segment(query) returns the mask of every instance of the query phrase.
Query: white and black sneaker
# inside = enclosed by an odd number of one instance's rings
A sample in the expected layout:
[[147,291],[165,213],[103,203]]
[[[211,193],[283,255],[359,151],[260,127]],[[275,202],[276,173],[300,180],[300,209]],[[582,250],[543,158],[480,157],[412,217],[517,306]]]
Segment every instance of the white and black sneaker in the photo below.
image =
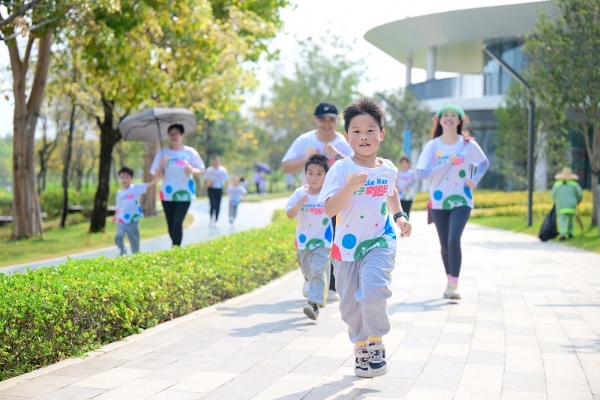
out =
[[369,364],[370,358],[369,351],[366,346],[355,346],[354,350],[355,362],[355,375],[359,377],[367,378],[371,378],[373,376],[369,372]]
[[309,318],[313,320],[317,320],[319,313],[318,305],[314,303],[308,303],[308,304],[304,306],[303,311]]
[[387,363],[384,344],[381,342],[377,342],[373,343],[369,343],[367,347],[370,358],[368,370],[370,375],[373,377],[383,375],[387,373],[389,369],[389,367]]

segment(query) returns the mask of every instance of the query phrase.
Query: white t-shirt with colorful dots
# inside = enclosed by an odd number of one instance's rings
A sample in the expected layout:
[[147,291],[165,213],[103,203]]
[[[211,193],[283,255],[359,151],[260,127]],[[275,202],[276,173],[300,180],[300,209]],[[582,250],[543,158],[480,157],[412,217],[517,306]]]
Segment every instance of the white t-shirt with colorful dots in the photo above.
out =
[[143,183],[141,184],[131,184],[128,188],[119,190],[116,196],[117,220],[118,223],[127,224],[136,222],[143,218],[143,212],[139,200],[141,195],[146,193],[147,189],[147,183]]
[[[455,145],[446,145],[438,137],[427,143],[418,160],[416,170],[436,169],[430,177],[430,197],[433,209],[440,209],[449,210],[462,206],[474,207],[473,197],[471,189],[464,183],[471,178],[473,166],[477,166],[487,160],[487,158],[477,143],[471,139],[467,142],[461,139]],[[459,158],[450,166],[449,157],[455,153]],[[447,166],[435,168],[443,165]]]
[[299,250],[313,250],[319,247],[331,248],[333,237],[333,229],[330,218],[324,213],[324,204],[318,201],[319,194],[308,194],[308,184],[295,190],[284,209],[287,211],[296,205],[304,195],[308,195],[308,200],[296,215],[297,222],[295,242],[296,246]]
[[367,168],[357,165],[350,157],[337,162],[330,170],[327,175],[318,200],[324,203],[329,198],[340,191],[352,174],[367,171],[368,177],[366,184],[355,192],[346,205],[336,217],[336,232],[331,254],[332,258],[342,261],[355,261],[365,256],[370,250],[380,247],[396,250],[396,236],[388,210],[387,205],[388,196],[392,196],[394,192],[394,185],[398,170],[390,160],[382,160],[383,164],[376,168]]
[[416,187],[417,183],[416,174],[413,169],[409,169],[406,171],[399,170],[398,175],[395,182],[395,186],[398,191],[401,200],[410,201],[414,200],[416,193]]
[[[336,159],[326,154],[324,150],[326,143],[320,141],[317,136],[316,129],[305,133],[296,138],[282,159],[282,163],[295,160],[300,159],[310,154],[317,152],[328,157],[330,165],[333,165],[336,161]],[[354,153],[352,149],[342,134],[336,132],[336,136],[334,140],[330,142],[340,152],[345,156],[352,156]]]
[[219,166],[216,168],[210,165],[206,170],[204,174],[204,181],[210,181],[210,188],[217,189],[223,189],[226,183],[229,179],[228,173],[225,167]]
[[184,146],[183,150],[173,150],[169,148],[164,148],[156,154],[150,169],[150,173],[154,175],[158,168],[161,159],[167,157],[168,159],[164,167],[164,175],[159,195],[161,201],[186,202],[193,201],[196,196],[196,190],[194,180],[192,175],[185,172],[185,167],[189,165],[203,170],[205,167],[204,162],[196,150],[188,146]]

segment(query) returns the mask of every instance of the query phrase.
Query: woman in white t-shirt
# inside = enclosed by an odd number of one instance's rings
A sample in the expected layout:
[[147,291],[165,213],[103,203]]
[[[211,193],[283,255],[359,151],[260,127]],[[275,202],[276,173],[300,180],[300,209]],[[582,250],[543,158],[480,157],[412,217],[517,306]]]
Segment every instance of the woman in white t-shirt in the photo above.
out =
[[157,175],[159,168],[163,170],[163,180],[159,194],[168,225],[169,234],[172,240],[173,246],[181,246],[183,234],[183,221],[191,203],[196,198],[196,190],[193,175],[198,175],[204,172],[205,165],[197,151],[191,147],[183,145],[184,127],[178,123],[168,127],[170,146],[162,149],[156,154],[150,169],[151,175]]
[[212,165],[205,170],[204,179],[206,181],[207,191],[210,204],[210,226],[216,226],[219,215],[221,202],[223,191],[229,179],[228,172],[221,164],[221,156],[215,155],[212,160]]
[[[460,295],[456,292],[462,262],[461,237],[473,207],[473,191],[489,167],[489,162],[482,150],[464,128],[465,114],[460,106],[448,104],[439,109],[433,119],[434,123],[431,139],[426,145],[419,157],[416,168],[421,179],[430,179],[430,215],[436,227],[440,242],[442,258],[448,281],[444,297],[451,299],[460,299]],[[478,170],[473,174],[474,167]]]

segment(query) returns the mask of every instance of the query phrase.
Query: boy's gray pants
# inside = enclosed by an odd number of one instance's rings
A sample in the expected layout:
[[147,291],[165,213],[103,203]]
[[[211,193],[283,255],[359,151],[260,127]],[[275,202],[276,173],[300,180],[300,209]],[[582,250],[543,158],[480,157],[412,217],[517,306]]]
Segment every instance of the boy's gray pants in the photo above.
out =
[[327,298],[326,294],[327,290],[327,278],[329,273],[330,263],[330,249],[323,247],[318,247],[313,250],[298,250],[298,256],[302,272],[309,283],[309,289],[307,298],[308,302],[314,303],[321,306],[325,305]]
[[348,326],[349,338],[352,343],[367,341],[369,337],[380,337],[390,332],[390,324],[387,312],[387,300],[391,297],[392,293],[388,286],[391,282],[391,274],[394,268],[395,251],[387,248],[375,248],[369,252],[362,258],[353,262],[346,262],[333,259],[336,288],[340,298],[339,307],[342,319]]
[[237,209],[239,204],[233,205],[234,204],[229,204],[229,219],[234,221],[237,216]]
[[140,240],[139,229],[139,221],[134,222],[125,224],[121,223],[117,224],[115,239],[116,246],[121,250],[121,254],[125,254],[125,249],[124,240],[125,234],[127,234],[132,252],[133,253],[139,252],[139,244]]

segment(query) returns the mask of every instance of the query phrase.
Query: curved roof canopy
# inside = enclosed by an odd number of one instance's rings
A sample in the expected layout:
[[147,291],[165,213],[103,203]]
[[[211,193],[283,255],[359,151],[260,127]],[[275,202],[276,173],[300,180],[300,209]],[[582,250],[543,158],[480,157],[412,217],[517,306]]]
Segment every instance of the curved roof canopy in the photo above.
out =
[[493,43],[494,39],[515,38],[533,32],[538,16],[538,8],[551,16],[556,14],[557,10],[550,1],[538,1],[527,3],[459,10],[398,20],[371,29],[364,35],[365,39],[400,62],[406,65],[408,56],[412,51],[414,68],[426,68],[426,56],[428,48],[436,46],[437,50],[437,70],[460,73],[481,73],[484,62],[483,43]]

